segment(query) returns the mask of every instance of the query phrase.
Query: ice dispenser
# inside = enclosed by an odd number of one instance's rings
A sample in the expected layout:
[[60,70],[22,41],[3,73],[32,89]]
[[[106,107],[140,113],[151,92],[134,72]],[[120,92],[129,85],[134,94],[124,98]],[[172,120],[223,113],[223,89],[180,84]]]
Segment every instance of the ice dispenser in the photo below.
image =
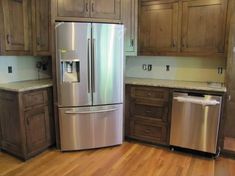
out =
[[61,67],[61,82],[64,83],[73,83],[80,82],[80,58],[79,60],[77,51],[69,51],[61,50],[61,57],[60,61]]

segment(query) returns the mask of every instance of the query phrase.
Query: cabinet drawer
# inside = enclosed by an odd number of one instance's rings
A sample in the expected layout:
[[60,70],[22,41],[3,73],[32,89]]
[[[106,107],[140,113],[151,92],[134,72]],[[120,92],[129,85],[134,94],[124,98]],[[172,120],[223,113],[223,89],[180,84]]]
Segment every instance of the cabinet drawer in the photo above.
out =
[[156,143],[159,143],[166,144],[167,128],[167,126],[163,124],[149,124],[137,121],[131,121],[131,136],[137,139],[139,139],[145,141]]
[[151,87],[132,87],[131,90],[131,97],[137,98],[141,98],[150,99],[159,100],[168,101],[169,96],[169,92],[168,89],[155,88]]
[[23,95],[24,107],[25,108],[26,108],[39,105],[43,105],[47,104],[48,100],[48,98],[47,91],[45,90],[36,90],[38,91],[29,92],[31,93],[26,93]]
[[132,103],[131,108],[131,117],[142,118],[151,118],[152,120],[156,120],[162,122],[167,122],[168,108],[167,106],[154,105],[147,105],[135,103]]

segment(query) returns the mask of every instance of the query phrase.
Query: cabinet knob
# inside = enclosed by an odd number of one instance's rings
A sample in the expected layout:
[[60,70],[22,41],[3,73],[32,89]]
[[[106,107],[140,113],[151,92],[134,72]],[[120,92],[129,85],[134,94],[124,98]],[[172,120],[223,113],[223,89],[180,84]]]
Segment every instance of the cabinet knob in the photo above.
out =
[[134,46],[134,39],[131,39],[130,42],[130,44],[133,48]]
[[10,39],[10,35],[8,33],[6,36],[7,44],[10,44],[11,43]]
[[86,12],[90,11],[89,10],[88,7],[89,9],[89,5],[87,1],[86,3]]
[[93,13],[94,11],[94,2],[92,2],[92,8],[91,9]]
[[172,42],[172,48],[175,48],[176,46],[176,41],[174,39]]
[[40,45],[40,39],[41,38],[37,37],[36,42],[39,47]]
[[26,123],[27,121],[27,125],[29,125],[30,121],[29,122],[29,118],[27,118]]

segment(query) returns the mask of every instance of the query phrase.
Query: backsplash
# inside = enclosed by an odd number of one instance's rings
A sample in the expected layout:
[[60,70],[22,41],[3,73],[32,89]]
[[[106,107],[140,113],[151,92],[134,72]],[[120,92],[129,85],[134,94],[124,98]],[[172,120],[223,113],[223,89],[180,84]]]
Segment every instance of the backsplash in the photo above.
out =
[[[153,57],[140,56],[136,57],[127,57],[126,62],[126,76],[128,77],[151,78],[156,79],[179,80],[187,81],[210,82],[224,82],[225,78],[225,59],[213,58],[186,57]],[[152,64],[152,71],[143,70],[143,64]],[[218,74],[218,66],[223,68],[222,74]],[[169,71],[166,71],[166,66],[169,65]]]
[[[41,61],[43,60],[39,57],[25,56],[0,56],[0,83],[5,83],[18,81],[27,80],[33,80],[38,79],[51,78],[51,66],[49,61],[49,64],[48,69],[45,71],[40,70],[40,73],[36,67],[36,63],[39,61]],[[8,73],[8,67],[11,66],[12,68],[12,73]]]

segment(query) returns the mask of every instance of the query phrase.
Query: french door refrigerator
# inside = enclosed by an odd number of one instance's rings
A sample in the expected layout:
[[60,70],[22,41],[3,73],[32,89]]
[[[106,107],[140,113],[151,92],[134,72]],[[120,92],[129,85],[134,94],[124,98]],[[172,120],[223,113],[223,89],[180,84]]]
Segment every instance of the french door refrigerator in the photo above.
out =
[[122,144],[123,140],[123,91],[124,57],[124,48],[123,44],[124,36],[124,32],[123,25],[115,24],[87,23],[66,22],[56,23],[55,29],[56,33],[57,88],[58,96],[58,104],[60,131],[61,149],[62,151],[87,149],[96,148]]

